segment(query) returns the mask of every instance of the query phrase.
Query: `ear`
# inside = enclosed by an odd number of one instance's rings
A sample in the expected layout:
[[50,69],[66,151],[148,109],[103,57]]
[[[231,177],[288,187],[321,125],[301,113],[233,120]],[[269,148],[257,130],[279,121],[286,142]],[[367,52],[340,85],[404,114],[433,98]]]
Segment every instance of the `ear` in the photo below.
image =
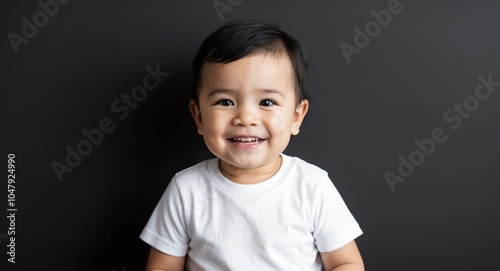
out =
[[306,100],[302,100],[301,102],[295,109],[293,117],[291,132],[292,135],[296,135],[298,134],[300,130],[300,126],[308,110],[309,102]]
[[192,115],[197,126],[197,130],[198,134],[203,135],[202,122],[201,112],[199,106],[194,100],[190,100],[189,104],[189,108]]

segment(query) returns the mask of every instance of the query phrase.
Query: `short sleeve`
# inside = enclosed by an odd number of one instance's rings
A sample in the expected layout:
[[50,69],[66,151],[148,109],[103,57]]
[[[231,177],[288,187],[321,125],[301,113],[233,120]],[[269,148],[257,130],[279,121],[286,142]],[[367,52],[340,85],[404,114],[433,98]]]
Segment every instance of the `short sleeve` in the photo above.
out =
[[188,248],[189,238],[186,227],[184,208],[180,191],[176,182],[176,178],[174,176],[153,212],[148,222],[139,237],[145,242],[162,252],[174,256],[181,257],[186,255]]
[[327,252],[339,249],[362,234],[362,230],[360,229],[359,225],[349,210],[338,191],[329,178],[325,171],[317,180],[312,188],[313,198],[311,208],[313,223],[313,234],[317,247],[320,252]]

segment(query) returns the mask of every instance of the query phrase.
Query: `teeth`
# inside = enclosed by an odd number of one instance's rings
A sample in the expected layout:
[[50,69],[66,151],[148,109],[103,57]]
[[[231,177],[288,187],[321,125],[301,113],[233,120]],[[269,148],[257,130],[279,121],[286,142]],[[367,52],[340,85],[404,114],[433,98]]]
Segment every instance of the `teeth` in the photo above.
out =
[[250,138],[233,138],[234,141],[247,142],[252,142],[260,140],[258,139],[260,138],[252,137]]

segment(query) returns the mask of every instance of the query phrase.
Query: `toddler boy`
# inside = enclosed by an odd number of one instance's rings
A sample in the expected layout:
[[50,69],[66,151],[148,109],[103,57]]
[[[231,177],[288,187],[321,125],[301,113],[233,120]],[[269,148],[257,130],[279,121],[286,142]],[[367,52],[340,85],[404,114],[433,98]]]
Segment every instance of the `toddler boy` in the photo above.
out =
[[288,34],[269,24],[250,20],[242,20],[226,24],[210,35],[202,44],[193,62],[193,97],[188,106],[197,126],[198,133],[202,135],[207,147],[217,157],[202,162],[176,174],[171,181],[140,236],[151,248],[146,270],[300,270],[350,270],[365,270],[354,239],[363,233],[325,171],[298,158],[282,154],[293,135],[297,135],[309,105],[305,82],[306,65],[300,44]]

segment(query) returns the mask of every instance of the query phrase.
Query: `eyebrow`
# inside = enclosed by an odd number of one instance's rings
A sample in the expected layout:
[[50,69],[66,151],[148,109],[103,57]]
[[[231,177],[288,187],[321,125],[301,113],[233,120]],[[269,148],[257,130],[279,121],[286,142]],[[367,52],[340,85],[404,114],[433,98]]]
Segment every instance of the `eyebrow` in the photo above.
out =
[[284,98],[285,98],[285,96],[283,92],[277,89],[272,88],[270,89],[261,89],[263,92],[271,94],[276,94]]
[[[212,91],[208,94],[208,98],[209,97],[219,94],[231,94],[235,92],[235,90],[234,89],[220,88],[215,88],[211,90]],[[277,89],[271,88],[267,88],[265,89],[260,89],[258,90],[269,94],[276,94],[284,98],[285,98],[285,96],[283,92]]]
[[217,94],[233,93],[235,91],[231,89],[221,88],[215,88],[213,89],[212,89],[208,96],[209,97],[213,96]]

